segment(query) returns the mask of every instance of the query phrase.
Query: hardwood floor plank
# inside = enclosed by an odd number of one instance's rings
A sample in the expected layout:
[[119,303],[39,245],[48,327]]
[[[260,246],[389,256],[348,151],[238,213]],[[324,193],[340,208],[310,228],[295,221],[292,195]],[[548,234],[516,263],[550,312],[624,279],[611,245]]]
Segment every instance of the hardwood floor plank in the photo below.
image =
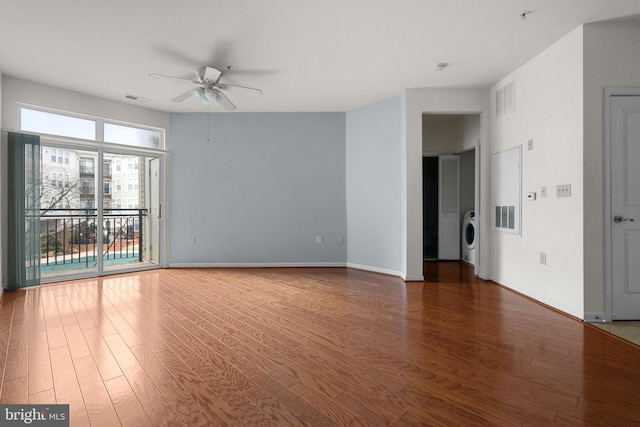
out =
[[29,362],[28,355],[29,354],[28,349],[29,336],[25,333],[20,334],[12,330],[8,343],[6,362],[4,366],[4,381],[10,381],[19,378],[27,378],[29,372],[28,367]]
[[161,394],[149,376],[124,341],[119,335],[115,334],[104,338],[106,342],[113,354],[138,399],[143,405],[163,398]]
[[112,426],[120,424],[119,420],[102,378],[92,356],[85,357],[73,360],[77,378],[82,394],[88,417],[92,426]]
[[104,382],[119,419],[122,426],[130,426],[134,427],[141,426],[152,426],[151,422],[128,382],[124,376],[120,376]]
[[425,264],[425,282],[404,282],[398,278],[345,268],[237,268],[156,270],[65,282],[0,294],[0,361],[3,371],[0,395],[1,403],[55,402],[70,404],[72,425],[327,425],[544,426],[640,425],[637,396],[640,391],[640,348],[547,308],[495,284],[475,278],[469,267],[454,262]]
[[[202,410],[200,403],[189,394],[172,375],[152,351],[142,344],[135,347],[131,348],[132,352],[149,375],[165,398],[185,425],[204,426],[210,424],[211,420],[206,417]],[[219,419],[214,421],[222,422]]]
[[165,399],[161,397],[160,399],[149,402],[144,405],[144,409],[153,426],[156,427],[184,427],[183,422],[173,410]]
[[84,338],[102,378],[105,381],[122,375],[122,371],[114,356],[108,346],[103,335],[95,328],[91,329],[86,329],[82,331]]
[[53,386],[49,349],[46,331],[29,334],[28,339],[28,380],[29,394],[34,394],[52,388]]
[[155,353],[158,358],[172,374],[178,382],[198,403],[199,407],[206,416],[217,424],[230,426],[243,424],[242,420],[238,415],[231,410],[224,400],[220,398],[212,387],[203,382],[201,378],[195,374],[192,369],[170,351],[167,350]]
[[86,342],[85,337],[82,330],[78,324],[71,324],[64,327],[64,331],[70,352],[73,358],[79,358],[87,356],[91,354],[89,347]]
[[[79,324],[76,317],[72,306],[70,302],[66,294],[56,296],[55,299],[62,326],[65,327]],[[61,290],[65,288],[60,287]],[[58,289],[58,287],[55,288]]]
[[5,404],[24,404],[28,402],[29,391],[28,384],[28,377],[17,378],[6,381],[3,382],[2,393],[0,397],[0,403]]
[[46,390],[33,394],[29,395],[28,402],[30,404],[55,404],[56,400],[54,390],[53,388]]
[[56,403],[61,404],[69,404],[70,418],[70,425],[88,425],[90,424],[81,389],[78,382],[76,373],[71,354],[68,348],[61,347],[50,351],[51,362],[56,399]]

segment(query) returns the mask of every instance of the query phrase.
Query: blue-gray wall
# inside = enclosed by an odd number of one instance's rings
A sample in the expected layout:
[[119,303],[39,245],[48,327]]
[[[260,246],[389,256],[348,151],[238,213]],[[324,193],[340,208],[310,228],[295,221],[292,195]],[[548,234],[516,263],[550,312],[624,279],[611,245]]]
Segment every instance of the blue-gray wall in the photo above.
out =
[[[346,232],[345,159],[345,113],[218,113],[210,117],[210,135],[212,142],[207,142],[207,115],[203,113],[171,114],[169,173],[169,232],[170,244],[169,265],[345,265],[347,253]],[[344,244],[338,244],[338,236],[345,236]],[[188,238],[195,235],[195,244],[189,244]],[[322,244],[316,244],[316,236],[322,236]]]
[[402,166],[401,162],[402,144],[402,99],[398,97],[347,112],[346,139],[346,182],[348,237],[348,265],[402,276]]

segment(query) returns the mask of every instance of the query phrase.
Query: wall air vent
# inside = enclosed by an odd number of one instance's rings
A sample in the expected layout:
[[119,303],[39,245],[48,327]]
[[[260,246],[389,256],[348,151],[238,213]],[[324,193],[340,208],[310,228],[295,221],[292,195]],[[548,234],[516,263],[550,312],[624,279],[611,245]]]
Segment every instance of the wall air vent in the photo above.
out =
[[500,116],[508,112],[515,111],[515,86],[513,81],[512,81],[499,88],[496,91],[496,116]]

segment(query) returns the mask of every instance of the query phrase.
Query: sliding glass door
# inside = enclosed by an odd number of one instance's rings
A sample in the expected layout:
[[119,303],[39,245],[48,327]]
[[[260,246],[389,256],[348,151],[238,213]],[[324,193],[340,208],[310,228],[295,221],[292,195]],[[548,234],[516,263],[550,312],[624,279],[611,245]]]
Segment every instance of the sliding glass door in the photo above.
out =
[[41,267],[42,279],[80,273],[94,276],[98,272],[97,261],[100,253],[98,238],[99,231],[97,213],[96,171],[98,167],[98,153],[94,151],[56,147],[43,143],[41,149],[42,162],[40,183],[41,189],[40,195]]
[[113,271],[127,269],[137,265],[159,265],[159,208],[160,204],[158,191],[160,178],[159,161],[158,157],[105,153],[103,159],[102,187],[103,193],[103,222],[104,226],[103,243],[103,267],[105,271]]
[[112,151],[77,149],[46,144],[42,145],[41,201],[41,271],[43,280],[55,280],[65,277],[93,275],[155,266],[159,264],[160,158],[143,154],[120,153]]

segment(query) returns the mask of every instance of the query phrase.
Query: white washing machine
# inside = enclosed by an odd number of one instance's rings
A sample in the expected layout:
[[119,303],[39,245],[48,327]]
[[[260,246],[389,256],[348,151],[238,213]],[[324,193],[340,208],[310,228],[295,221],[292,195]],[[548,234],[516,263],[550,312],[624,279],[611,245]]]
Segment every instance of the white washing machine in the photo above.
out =
[[461,236],[462,238],[462,259],[471,264],[475,265],[476,229],[475,211],[467,211],[464,216]]

